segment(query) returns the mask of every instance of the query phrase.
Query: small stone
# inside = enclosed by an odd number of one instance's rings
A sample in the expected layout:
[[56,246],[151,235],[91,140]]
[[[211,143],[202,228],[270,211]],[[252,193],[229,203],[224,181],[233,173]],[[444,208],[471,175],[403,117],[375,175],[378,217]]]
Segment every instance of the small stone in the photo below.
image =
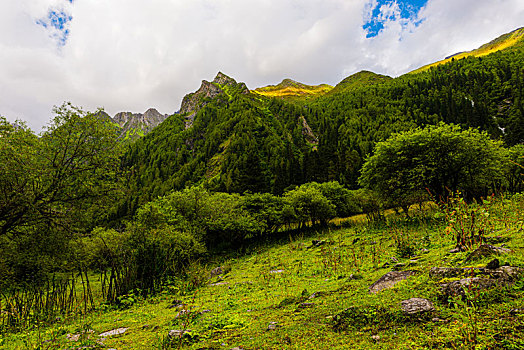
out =
[[267,330],[276,330],[278,326],[279,325],[275,322],[270,322],[268,325]]
[[439,318],[434,317],[436,318],[432,318],[431,321],[434,322],[438,322],[443,323],[441,322],[445,322],[447,321]]
[[284,270],[282,269],[279,269],[275,270],[271,270],[270,272],[271,274],[280,273],[284,272]]
[[427,253],[430,251],[428,249],[424,248],[423,248],[419,251],[422,253]]
[[380,341],[381,337],[378,335],[374,335],[370,338],[376,342]]
[[190,330],[170,330],[168,334],[169,337],[172,338],[179,338],[181,337],[189,331]]
[[416,315],[433,311],[435,310],[433,304],[429,300],[421,298],[412,298],[407,300],[403,300],[401,303],[401,308],[405,315]]
[[390,258],[392,262],[398,262],[398,259],[396,257],[392,257]]
[[321,293],[319,292],[315,292],[309,296],[308,299],[314,299],[320,296]]
[[449,253],[456,254],[454,253],[459,253],[460,251],[460,249],[458,248],[454,248],[450,250]]

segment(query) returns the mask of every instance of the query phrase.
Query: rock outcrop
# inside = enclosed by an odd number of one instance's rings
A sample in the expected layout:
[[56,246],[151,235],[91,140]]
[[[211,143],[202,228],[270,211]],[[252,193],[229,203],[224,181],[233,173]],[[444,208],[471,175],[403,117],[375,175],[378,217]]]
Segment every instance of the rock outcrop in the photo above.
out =
[[186,128],[190,128],[192,126],[194,119],[196,113],[211,101],[224,92],[229,96],[228,92],[241,93],[245,94],[250,92],[245,83],[238,83],[232,78],[220,72],[219,72],[212,82],[210,82],[203,80],[199,89],[192,93],[188,94],[183,98],[180,109],[178,113],[185,115],[185,120]]
[[155,108],[151,108],[143,113],[121,112],[117,114],[111,119],[121,127],[121,137],[135,139],[148,133],[165,120],[169,116],[167,115],[159,113]]
[[406,279],[411,276],[415,274],[415,271],[407,270],[409,271],[392,271],[385,274],[369,287],[370,293],[377,293],[385,289],[391,288],[399,282]]

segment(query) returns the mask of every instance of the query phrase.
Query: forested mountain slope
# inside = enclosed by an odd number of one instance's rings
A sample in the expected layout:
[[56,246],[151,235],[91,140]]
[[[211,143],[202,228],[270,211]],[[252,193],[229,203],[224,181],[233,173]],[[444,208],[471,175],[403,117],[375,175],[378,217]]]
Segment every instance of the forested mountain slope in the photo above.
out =
[[280,193],[287,187],[311,181],[325,181],[336,180],[351,188],[356,188],[360,169],[364,159],[372,150],[375,143],[385,139],[395,132],[405,131],[414,127],[443,122],[475,127],[488,131],[493,138],[501,139],[509,146],[524,142],[524,107],[523,103],[524,71],[524,53],[522,36],[508,35],[513,40],[511,46],[482,57],[472,56],[453,60],[416,74],[410,73],[395,79],[370,72],[360,72],[345,79],[329,92],[302,104],[250,92],[245,85],[221,73],[211,82],[204,81],[199,91],[185,96],[180,112],[170,117],[152,132],[132,145],[125,156],[124,164],[132,169],[129,183],[131,190],[127,199],[120,207],[118,215],[131,214],[137,206],[173,189],[180,189],[190,184],[205,182],[210,189],[231,192],[267,192]]

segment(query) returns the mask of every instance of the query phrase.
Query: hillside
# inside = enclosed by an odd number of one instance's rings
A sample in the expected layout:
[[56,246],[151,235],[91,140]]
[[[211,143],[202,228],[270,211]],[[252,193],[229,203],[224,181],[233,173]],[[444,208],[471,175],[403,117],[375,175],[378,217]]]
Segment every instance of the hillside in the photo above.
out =
[[253,92],[267,97],[278,98],[290,101],[303,101],[326,94],[334,88],[328,84],[312,85],[308,85],[289,79],[284,79],[282,82],[276,85],[272,85],[255,89]]
[[120,213],[133,213],[138,206],[171,190],[184,188],[189,183],[204,183],[216,190],[241,193],[247,190],[255,192],[280,192],[289,185],[302,183],[306,180],[302,169],[304,155],[317,145],[317,138],[300,108],[250,93],[243,83],[238,83],[220,72],[212,82],[204,81],[199,89],[184,98],[180,112],[168,119],[143,138],[131,145],[124,158],[124,164],[134,170],[129,183],[131,193],[119,210]]
[[[247,191],[280,193],[288,187],[311,181],[322,182],[336,180],[350,188],[358,188],[357,180],[362,163],[371,152],[375,143],[384,140],[393,133],[409,130],[414,127],[442,122],[480,128],[509,146],[524,142],[524,74],[519,73],[524,62],[523,45],[515,45],[482,57],[468,57],[443,64],[418,74],[407,74],[396,79],[364,71],[343,79],[332,91],[310,98],[307,106],[286,99],[265,97],[258,92],[250,92],[245,85],[221,73],[211,82],[203,81],[200,88],[184,98],[180,111],[130,148],[126,154],[124,164],[133,169],[129,196],[117,212],[129,215],[140,205],[171,190],[184,188],[188,184],[204,184],[215,190],[240,193]],[[305,85],[285,79],[282,84],[267,88],[268,93],[278,94],[286,89],[309,89]],[[494,43],[516,37],[520,30]]]
[[392,79],[391,77],[382,75],[367,71],[361,71],[345,78],[332,89],[328,94],[334,94],[346,91],[354,90],[360,88],[364,88],[369,87],[376,84],[384,83]]
[[456,60],[462,59],[468,57],[480,57],[488,55],[495,52],[510,48],[522,42],[524,38],[524,28],[520,28],[508,33],[504,34],[490,42],[481,46],[477,49],[470,51],[458,53],[447,57],[443,60],[433,63],[424,66],[413,71],[412,73],[417,73],[425,71],[433,67],[450,62]]
[[[24,341],[34,344],[49,344],[54,347],[75,346],[97,346],[121,349],[319,349],[384,349],[465,348],[518,349],[524,346],[522,335],[524,327],[524,285],[519,275],[524,267],[523,238],[519,231],[524,216],[522,195],[501,201],[493,200],[481,208],[470,207],[476,214],[488,209],[491,218],[485,223],[492,231],[486,240],[492,244],[485,254],[477,256],[472,251],[460,252],[453,250],[453,236],[445,233],[450,222],[436,217],[439,212],[429,208],[412,212],[413,220],[390,215],[384,224],[369,223],[362,217],[353,217],[343,222],[346,227],[332,230],[303,232],[298,235],[247,246],[246,252],[220,256],[204,265],[192,264],[186,269],[187,279],[174,281],[163,293],[153,298],[143,299],[132,293],[124,297],[122,306],[100,310],[80,319],[50,328],[42,334],[29,330],[21,337],[9,335],[0,343],[11,348],[22,346]],[[389,276],[388,282],[377,283],[382,276]]]

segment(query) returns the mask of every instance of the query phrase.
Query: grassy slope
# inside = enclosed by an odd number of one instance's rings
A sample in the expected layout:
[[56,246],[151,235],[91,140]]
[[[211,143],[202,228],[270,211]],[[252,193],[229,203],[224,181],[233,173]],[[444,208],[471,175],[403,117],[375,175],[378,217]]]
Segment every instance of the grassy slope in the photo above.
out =
[[288,100],[304,100],[323,95],[332,90],[332,86],[325,84],[317,85],[313,86],[304,84],[289,79],[285,79],[279,84],[255,89],[253,92],[268,97],[282,98]]
[[[97,333],[120,327],[130,327],[125,334],[108,338],[104,343],[107,347],[121,349],[142,349],[161,348],[169,329],[190,329],[194,340],[186,339],[180,347],[195,349],[203,348],[228,349],[239,346],[245,349],[354,349],[473,348],[466,342],[478,330],[477,342],[488,348],[518,348],[523,345],[524,314],[511,315],[510,310],[524,307],[524,288],[495,289],[479,296],[474,308],[463,305],[454,308],[438,300],[437,284],[427,276],[431,266],[466,266],[463,261],[467,253],[449,254],[453,241],[445,232],[444,222],[432,220],[434,212],[409,221],[392,215],[384,226],[361,224],[362,218],[351,219],[349,227],[287,239],[281,242],[252,246],[249,253],[221,259],[203,268],[195,264],[190,274],[193,280],[204,277],[203,286],[192,290],[187,288],[188,281],[175,285],[159,296],[138,302],[126,310],[98,311],[86,317],[39,331],[30,331],[8,336],[2,345],[7,349],[32,347],[25,345],[56,338],[55,341],[44,343],[45,348],[63,348],[66,343],[65,333],[77,333],[83,329],[92,329]],[[511,238],[507,245],[514,251],[500,261],[524,267],[524,239],[522,235],[522,223],[524,219],[524,203],[521,196],[520,202],[499,202],[490,209],[491,234]],[[443,321],[398,321],[400,301],[413,297],[427,298],[435,304],[437,317]],[[408,265],[405,269],[415,269],[419,274],[375,295],[368,292],[369,285],[391,269],[392,257]],[[349,319],[349,328],[342,331],[334,331],[336,315],[353,306],[376,323]],[[415,250],[414,257],[398,258],[397,242],[408,242]],[[218,265],[227,266],[228,274],[208,280],[209,270]],[[180,308],[168,308],[175,298],[188,305]],[[311,239],[327,240],[325,245],[312,248]],[[74,346],[97,344],[92,340],[74,343]],[[476,262],[473,266],[484,266],[490,258]],[[193,312],[177,318],[181,309]],[[267,330],[271,322],[277,322],[276,330]],[[305,308],[300,307],[301,302],[314,303]],[[308,299],[315,292],[319,293],[316,298]]]
[[416,73],[428,70],[432,67],[450,62],[452,59],[456,60],[471,56],[478,57],[485,56],[498,51],[506,49],[513,46],[524,38],[524,28],[519,28],[519,29],[503,35],[494,40],[487,44],[483,45],[477,49],[472,51],[464,52],[454,55],[445,59],[419,68],[411,73]]

